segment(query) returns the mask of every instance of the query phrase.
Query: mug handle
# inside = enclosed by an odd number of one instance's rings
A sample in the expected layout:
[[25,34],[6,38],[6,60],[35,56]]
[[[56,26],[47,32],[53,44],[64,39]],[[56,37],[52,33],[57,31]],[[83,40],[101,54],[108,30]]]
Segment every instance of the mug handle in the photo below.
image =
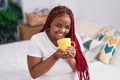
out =
[[76,47],[76,45],[74,41],[71,41],[72,46],[75,47]]

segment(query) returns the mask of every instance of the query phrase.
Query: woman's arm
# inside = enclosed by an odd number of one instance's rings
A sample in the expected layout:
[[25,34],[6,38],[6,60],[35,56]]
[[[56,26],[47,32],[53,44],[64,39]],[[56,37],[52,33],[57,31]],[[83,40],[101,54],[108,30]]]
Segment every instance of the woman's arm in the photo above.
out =
[[70,66],[73,70],[74,71],[76,71],[76,62],[75,58],[70,58],[66,59]]
[[65,51],[67,51],[67,55],[68,57],[66,59],[73,70],[74,72],[76,69],[76,58],[75,60],[76,51],[74,47],[73,46],[69,46],[71,47],[67,47],[69,48]]
[[[27,57],[28,65],[30,73],[33,78],[36,78],[42,75],[48,71],[55,63],[59,58],[65,59],[69,57],[68,56],[65,51],[64,51],[60,49],[59,49],[54,53],[52,54],[54,55],[52,55],[45,60],[43,62],[42,58],[38,57],[29,56],[29,54]],[[73,64],[73,60],[68,60],[68,61],[72,66]]]
[[53,55],[46,59],[47,60],[42,61],[42,58],[29,56],[29,54],[27,57],[28,65],[30,73],[33,78],[36,78],[42,75],[48,71],[55,63],[58,59],[54,53]]

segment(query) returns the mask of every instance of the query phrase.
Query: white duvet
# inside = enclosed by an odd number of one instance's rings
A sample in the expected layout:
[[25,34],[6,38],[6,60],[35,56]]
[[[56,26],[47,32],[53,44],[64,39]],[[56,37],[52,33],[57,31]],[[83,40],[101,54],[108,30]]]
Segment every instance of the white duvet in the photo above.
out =
[[[6,44],[0,45],[0,80],[30,80],[30,77],[27,65],[26,54],[27,56],[26,52],[27,54],[27,49],[29,41],[19,41],[21,42],[17,42]],[[91,80],[120,80],[120,68],[117,67],[111,64],[107,65],[97,60],[91,63],[89,63],[89,68],[90,72]]]
[[30,80],[29,74],[26,62],[26,55],[28,43],[30,41],[19,41],[21,42],[17,42],[1,45],[0,46],[0,80]]

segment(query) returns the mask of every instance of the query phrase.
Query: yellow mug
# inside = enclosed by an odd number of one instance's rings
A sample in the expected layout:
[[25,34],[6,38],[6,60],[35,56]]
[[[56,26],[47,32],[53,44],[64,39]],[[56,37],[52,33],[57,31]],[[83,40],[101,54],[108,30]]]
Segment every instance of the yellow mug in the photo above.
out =
[[65,51],[69,46],[71,46],[72,43],[75,48],[75,42],[70,40],[72,39],[70,38],[63,38],[58,40],[57,39],[58,46],[59,48]]

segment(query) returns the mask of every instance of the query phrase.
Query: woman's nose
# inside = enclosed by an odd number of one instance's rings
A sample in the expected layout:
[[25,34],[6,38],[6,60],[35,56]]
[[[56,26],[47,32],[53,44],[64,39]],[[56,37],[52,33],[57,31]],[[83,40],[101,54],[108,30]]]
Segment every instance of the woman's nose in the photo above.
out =
[[60,28],[60,32],[65,32],[66,29],[64,28]]

